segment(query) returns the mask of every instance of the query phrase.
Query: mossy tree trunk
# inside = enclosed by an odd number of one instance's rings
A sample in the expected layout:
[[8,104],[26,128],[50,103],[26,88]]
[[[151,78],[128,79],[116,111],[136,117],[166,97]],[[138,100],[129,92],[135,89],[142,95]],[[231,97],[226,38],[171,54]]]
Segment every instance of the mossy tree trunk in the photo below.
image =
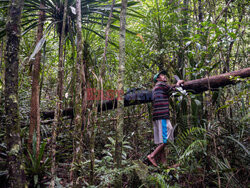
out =
[[[119,52],[119,63],[118,78],[118,82],[117,91],[121,94],[121,91],[122,93],[124,89],[124,85],[125,65],[125,40],[126,18],[127,0],[122,0],[122,4],[120,16],[120,31]],[[121,95],[120,95],[118,99],[117,118],[116,136],[115,151],[115,156],[116,166],[117,168],[121,168],[122,156],[122,145],[123,137],[124,117],[124,103],[123,94]],[[121,187],[121,176],[117,178],[116,187]]]
[[[82,139],[82,125],[84,120],[82,117],[82,89],[83,79],[85,82],[84,76],[85,79],[85,74],[83,68],[83,44],[82,39],[81,8],[81,2],[82,1],[78,0],[76,2],[76,16],[77,42],[76,46],[77,50],[77,58],[74,73],[75,71],[74,78],[74,84],[75,82],[74,89],[74,121],[75,127],[74,132],[73,143],[74,141],[73,155],[72,166],[74,162],[78,163],[81,161],[82,155],[82,146],[83,148]],[[71,181],[73,181],[73,186],[76,186],[76,170],[73,170],[71,174]]]
[[19,188],[24,187],[25,181],[24,173],[21,167],[21,160],[22,154],[20,132],[20,120],[18,104],[18,83],[19,79],[18,75],[19,65],[19,56],[18,58],[20,41],[21,30],[20,26],[21,15],[23,4],[23,0],[11,0],[8,12],[6,27],[6,32],[7,38],[5,60],[6,64],[5,65],[5,112],[6,120],[5,118],[6,132],[7,154],[7,158],[9,177],[9,187],[15,187]]

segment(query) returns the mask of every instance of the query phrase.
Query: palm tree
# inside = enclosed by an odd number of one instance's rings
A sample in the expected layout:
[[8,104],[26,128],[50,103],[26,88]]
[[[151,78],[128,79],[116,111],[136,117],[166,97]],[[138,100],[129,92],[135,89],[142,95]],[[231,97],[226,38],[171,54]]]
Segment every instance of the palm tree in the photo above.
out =
[[[61,29],[64,10],[64,0],[44,0],[45,7],[41,9],[40,4],[41,0],[24,0],[24,3],[22,24],[21,24],[24,29],[23,34],[27,33],[32,29],[39,25],[38,19],[39,15],[39,10],[43,10],[46,14],[45,18],[47,23],[46,32],[48,36],[52,28],[56,28],[56,30],[60,38]],[[109,0],[81,0],[81,9],[82,25],[82,29],[90,30],[100,37],[104,39],[104,35],[100,31],[88,28],[88,24],[105,25],[108,20],[109,15],[111,8]],[[69,0],[67,7],[68,15],[66,21],[65,34],[76,35],[76,12],[75,5],[76,1],[72,0]],[[113,13],[112,22],[119,20],[119,17],[121,4],[117,3],[114,7]],[[0,20],[0,38],[5,35],[5,28],[3,28],[5,22],[2,20]],[[0,5],[3,9],[8,7],[7,0],[0,0]],[[138,3],[134,1],[128,2],[128,7]],[[120,28],[112,24],[111,27],[115,29],[119,29]]]

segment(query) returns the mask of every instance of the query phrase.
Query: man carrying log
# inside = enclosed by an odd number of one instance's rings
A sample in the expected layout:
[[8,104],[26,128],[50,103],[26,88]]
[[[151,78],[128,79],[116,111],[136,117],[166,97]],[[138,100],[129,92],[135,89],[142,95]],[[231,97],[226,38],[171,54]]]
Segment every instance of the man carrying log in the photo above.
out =
[[154,81],[155,85],[152,92],[153,100],[153,117],[154,139],[154,143],[158,145],[156,149],[150,154],[147,157],[151,163],[155,166],[158,166],[154,157],[159,156],[162,163],[166,163],[166,158],[165,156],[164,149],[168,140],[169,140],[173,141],[174,137],[174,130],[169,119],[170,118],[169,109],[169,98],[171,94],[172,91],[175,91],[175,87],[179,87],[180,85],[184,83],[184,81],[183,80],[179,80],[176,85],[171,86],[166,83],[167,80],[165,70],[160,72],[154,76]]

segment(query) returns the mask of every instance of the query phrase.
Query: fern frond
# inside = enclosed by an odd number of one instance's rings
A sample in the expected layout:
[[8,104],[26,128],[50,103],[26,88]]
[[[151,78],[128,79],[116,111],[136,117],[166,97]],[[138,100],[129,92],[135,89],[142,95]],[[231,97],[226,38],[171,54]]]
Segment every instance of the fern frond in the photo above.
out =
[[190,127],[192,128],[188,129],[184,132],[178,135],[176,140],[178,145],[185,145],[186,141],[187,139],[188,141],[188,137],[195,136],[192,138],[196,139],[199,135],[206,133],[206,129],[199,127]]
[[180,163],[184,163],[185,161],[189,161],[191,157],[195,156],[194,154],[197,152],[199,152],[203,150],[205,149],[203,148],[205,148],[207,144],[207,140],[197,140],[193,142],[187,147],[187,148],[184,152],[179,159]]

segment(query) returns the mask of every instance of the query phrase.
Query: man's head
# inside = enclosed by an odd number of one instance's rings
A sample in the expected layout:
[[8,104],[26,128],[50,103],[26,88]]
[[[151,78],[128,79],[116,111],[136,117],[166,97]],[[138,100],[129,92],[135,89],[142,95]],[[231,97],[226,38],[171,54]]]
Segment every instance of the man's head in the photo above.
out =
[[166,71],[162,71],[158,73],[154,76],[153,80],[155,84],[157,81],[165,81],[163,82],[167,81],[166,75]]

